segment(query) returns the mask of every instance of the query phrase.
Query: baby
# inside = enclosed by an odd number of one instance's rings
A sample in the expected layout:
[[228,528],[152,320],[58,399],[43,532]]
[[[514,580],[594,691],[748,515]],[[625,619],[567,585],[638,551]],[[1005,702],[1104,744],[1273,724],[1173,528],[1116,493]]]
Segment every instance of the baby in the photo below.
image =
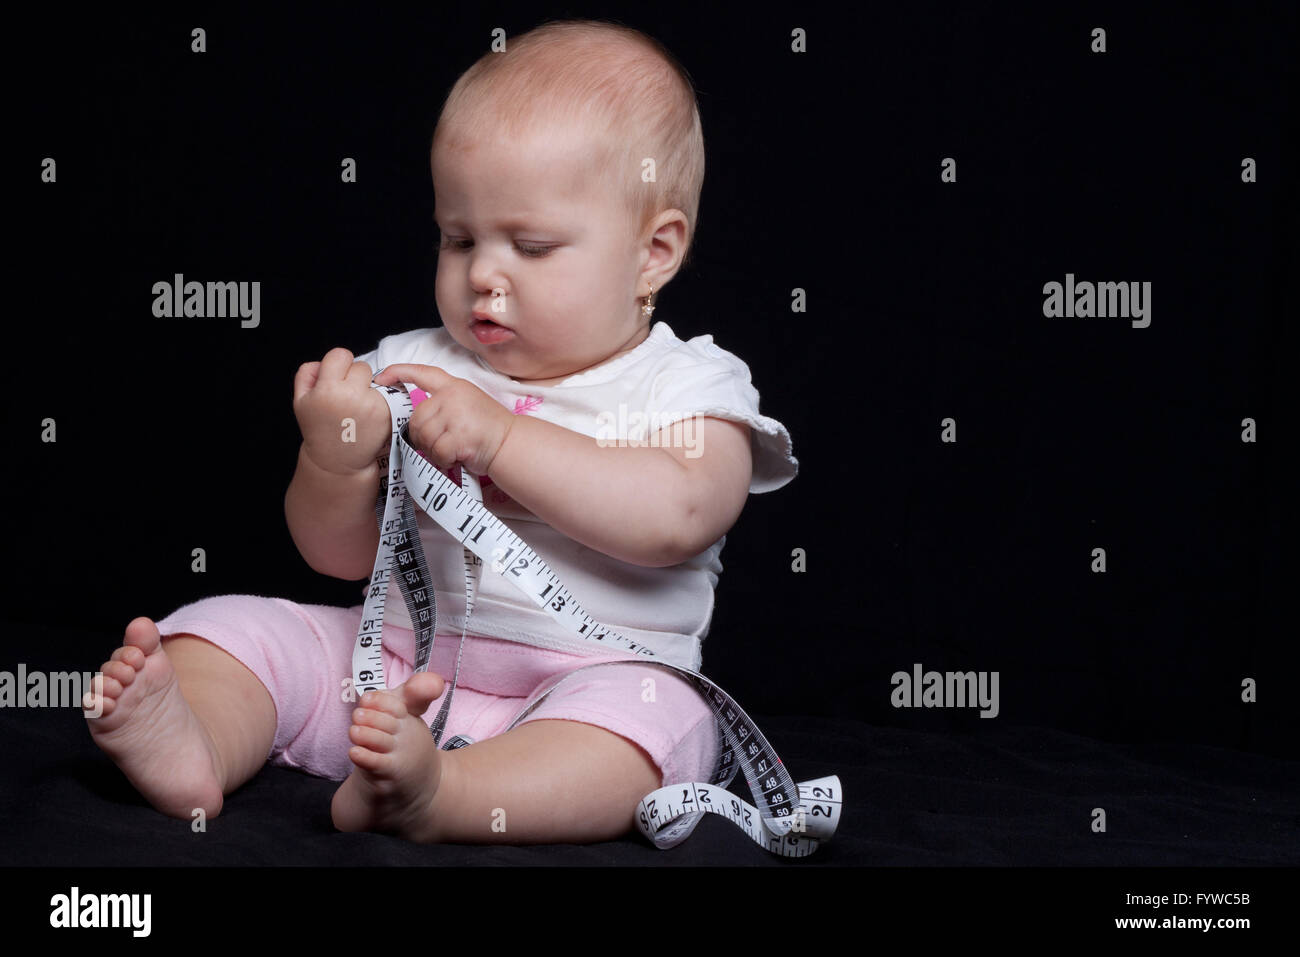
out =
[[[293,406],[304,439],[285,503],[289,531],[306,562],[319,573],[368,583],[377,548],[378,457],[390,446],[390,412],[376,385],[406,384],[416,402],[410,424],[411,443],[455,482],[462,467],[480,478],[485,504],[541,556],[593,619],[654,650],[657,660],[699,671],[725,536],[751,492],[781,488],[798,470],[784,426],[761,415],[747,365],[703,336],[682,342],[664,321],[651,322],[655,296],[682,267],[693,237],[705,164],[701,126],[689,76],[656,41],[630,28],[591,20],[547,23],[478,60],[453,86],[433,135],[431,163],[439,230],[436,302],[444,325],[387,337],[360,359],[340,347],[297,370]],[[415,637],[393,578],[382,637],[386,689],[350,696],[351,656],[362,607],[336,608],[247,595],[204,598],[157,622],[135,618],[85,699],[91,735],[153,807],[170,816],[217,815],[229,795],[268,762],[344,782],[332,797],[332,820],[343,831],[374,830],[425,842],[492,843],[593,842],[627,833],[639,799],[665,784],[709,780],[721,746],[713,713],[693,686],[669,670],[639,663],[603,664],[636,656],[573,637],[513,586],[508,575],[475,563],[476,591],[468,620],[463,548],[420,511],[417,518],[436,598],[437,636],[428,671],[414,674]],[[444,733],[473,743],[441,751],[430,732],[470,622]],[[564,682],[521,720],[515,719],[562,675],[601,662]],[[611,421],[649,423],[626,434],[610,437]]]

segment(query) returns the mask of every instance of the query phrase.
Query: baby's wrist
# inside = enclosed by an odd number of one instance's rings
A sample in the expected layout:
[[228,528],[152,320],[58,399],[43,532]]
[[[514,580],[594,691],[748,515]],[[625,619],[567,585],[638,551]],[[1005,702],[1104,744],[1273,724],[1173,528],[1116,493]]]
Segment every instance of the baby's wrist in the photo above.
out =
[[304,461],[313,470],[339,478],[353,478],[367,475],[377,468],[377,459],[359,468],[342,463],[329,462],[327,456],[324,462],[318,451],[314,454],[305,440],[300,449],[300,461]]
[[511,414],[504,420],[504,427],[501,434],[501,438],[498,443],[490,458],[485,464],[482,474],[489,474],[492,470],[513,429],[515,421],[519,418]]

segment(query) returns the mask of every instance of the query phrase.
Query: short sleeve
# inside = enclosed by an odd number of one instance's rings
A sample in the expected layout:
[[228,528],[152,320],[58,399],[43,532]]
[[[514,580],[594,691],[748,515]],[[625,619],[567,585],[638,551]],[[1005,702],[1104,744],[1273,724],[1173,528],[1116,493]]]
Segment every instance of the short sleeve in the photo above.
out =
[[753,385],[748,365],[733,354],[717,346],[709,335],[694,338],[669,355],[653,378],[647,410],[656,430],[696,414],[744,423],[750,426],[753,466],[750,493],[774,491],[789,483],[798,473],[798,463],[792,452],[792,440],[783,423],[759,413],[759,394]]
[[411,362],[429,364],[437,351],[437,334],[443,331],[438,328],[411,330],[407,332],[387,336],[381,339],[377,347],[365,353],[356,355],[354,361],[364,361],[372,368],[372,375],[388,365]]
[[377,373],[380,368],[377,364],[378,356],[378,347],[369,352],[355,356],[355,361],[364,361],[371,367],[372,375]]

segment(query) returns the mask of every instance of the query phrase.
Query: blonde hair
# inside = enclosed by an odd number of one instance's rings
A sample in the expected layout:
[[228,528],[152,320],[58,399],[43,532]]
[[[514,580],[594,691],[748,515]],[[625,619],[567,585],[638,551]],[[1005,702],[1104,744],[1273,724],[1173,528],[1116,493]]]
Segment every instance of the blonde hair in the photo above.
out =
[[[687,216],[685,264],[696,230],[705,163],[703,135],[694,88],[689,74],[664,46],[650,36],[622,24],[600,20],[551,20],[516,38],[508,38],[505,51],[486,53],[460,76],[446,97],[430,149],[501,133],[512,138],[555,125],[589,130],[597,143],[592,160],[594,168],[619,195],[632,219],[632,238],[637,238],[653,217],[666,209],[679,209]],[[655,161],[655,182],[642,182],[642,162],[647,156]]]

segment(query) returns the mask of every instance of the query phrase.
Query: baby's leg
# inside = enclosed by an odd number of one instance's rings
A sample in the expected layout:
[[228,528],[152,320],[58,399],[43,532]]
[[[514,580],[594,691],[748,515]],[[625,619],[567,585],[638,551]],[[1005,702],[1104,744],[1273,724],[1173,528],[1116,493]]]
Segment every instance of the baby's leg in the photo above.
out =
[[640,746],[604,728],[572,720],[554,719],[529,722],[471,747],[446,753],[453,765],[445,779],[451,800],[435,809],[434,825],[440,841],[471,843],[589,843],[616,839],[633,828],[635,807],[645,795],[661,786],[661,771]]
[[93,739],[109,755],[152,806],[168,816],[189,819],[198,807],[211,817],[220,813],[224,796],[243,784],[264,764],[276,730],[276,711],[270,696],[258,677],[228,653],[195,635],[181,634],[161,639],[156,625],[149,618],[137,618],[127,626],[124,642],[101,667],[82,705],[90,711],[103,707],[101,717],[87,719]]
[[707,779],[717,759],[719,742],[712,712],[692,685],[659,669],[616,664],[567,679],[522,724],[502,733],[526,699],[500,699],[500,706],[475,707],[481,713],[468,726],[456,720],[454,703],[448,729],[481,738],[469,747],[449,752],[437,751],[420,716],[442,691],[442,679],[433,674],[415,675],[395,692],[371,693],[353,715],[351,760],[357,768],[335,795],[332,811],[335,823],[341,830],[377,830],[397,833],[412,840],[469,843],[582,843],[613,839],[633,828],[636,803],[666,782]]
[[396,834],[420,842],[461,843],[587,843],[617,838],[632,828],[637,801],[661,784],[661,771],[638,745],[606,729],[571,720],[537,720],[456,751],[439,751],[421,716],[442,692],[444,682],[438,675],[420,674],[395,691],[367,693],[354,715],[351,757],[357,768],[336,793],[331,807],[334,824],[343,831],[370,830]]

